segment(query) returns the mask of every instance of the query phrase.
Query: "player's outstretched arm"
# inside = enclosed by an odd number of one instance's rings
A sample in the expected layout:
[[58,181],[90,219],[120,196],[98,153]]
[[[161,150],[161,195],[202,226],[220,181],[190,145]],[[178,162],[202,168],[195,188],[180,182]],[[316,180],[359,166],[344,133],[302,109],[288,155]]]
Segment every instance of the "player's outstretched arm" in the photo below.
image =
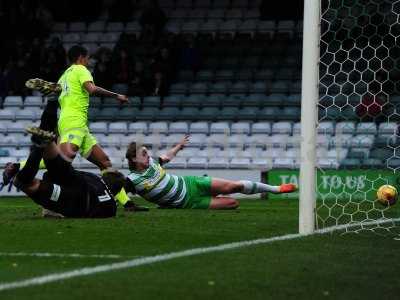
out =
[[99,95],[109,97],[113,97],[117,99],[120,103],[128,103],[129,101],[127,96],[110,91],[95,85],[92,81],[86,81],[88,82],[84,82],[83,86],[90,95]]
[[185,135],[179,143],[172,148],[167,152],[159,157],[161,163],[163,164],[167,163],[173,159],[177,154],[177,153],[185,147],[189,141],[190,136],[189,135]]

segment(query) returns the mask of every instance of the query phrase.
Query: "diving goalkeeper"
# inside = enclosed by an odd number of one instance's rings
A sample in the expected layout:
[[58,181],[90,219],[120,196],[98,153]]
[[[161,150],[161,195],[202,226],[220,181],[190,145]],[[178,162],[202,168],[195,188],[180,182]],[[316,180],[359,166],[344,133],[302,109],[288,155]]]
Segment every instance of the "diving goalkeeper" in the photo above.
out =
[[[42,115],[40,128],[29,128],[27,131],[32,134],[32,140],[33,144],[27,161],[22,169],[18,172],[14,181],[14,185],[30,197],[35,203],[52,212],[52,216],[78,218],[103,218],[114,217],[116,214],[116,203],[114,197],[121,189],[125,183],[125,179],[124,175],[116,171],[109,170],[100,177],[94,174],[75,170],[71,165],[71,163],[63,159],[57,146],[54,142],[56,137],[54,133],[45,130],[51,130],[55,127],[50,125],[52,116],[50,109],[45,109]],[[43,157],[48,171],[43,176],[42,180],[35,177],[39,169],[39,164]]]
[[[104,96],[113,97],[121,103],[128,103],[127,96],[115,93],[102,88],[95,85],[91,73],[87,68],[89,61],[89,57],[87,49],[78,45],[74,45],[68,52],[68,57],[71,63],[70,67],[63,73],[57,84],[44,81],[40,79],[32,79],[27,81],[27,87],[40,91],[45,94],[53,93],[57,94],[61,93],[58,100],[60,105],[61,110],[58,122],[59,146],[63,158],[69,162],[73,161],[78,152],[89,161],[99,167],[103,172],[112,167],[111,161],[93,135],[89,132],[88,122],[89,95],[95,94]],[[115,198],[128,209],[139,211],[148,209],[136,205],[130,201],[123,187]],[[6,184],[17,171],[15,168],[16,164],[8,166],[3,176],[3,182]]]
[[252,194],[269,192],[276,193],[289,193],[298,190],[295,184],[283,184],[279,186],[273,186],[258,182],[252,182],[247,180],[235,181],[202,176],[177,176],[167,173],[161,166],[172,160],[180,150],[182,150],[189,141],[189,136],[185,136],[177,145],[161,156],[155,162],[149,155],[148,150],[144,147],[132,142],[127,149],[126,155],[131,173],[128,177],[127,191],[138,194],[145,199],[166,208],[185,208],[208,209],[236,209],[239,205],[237,200],[231,197],[225,196],[233,193]]

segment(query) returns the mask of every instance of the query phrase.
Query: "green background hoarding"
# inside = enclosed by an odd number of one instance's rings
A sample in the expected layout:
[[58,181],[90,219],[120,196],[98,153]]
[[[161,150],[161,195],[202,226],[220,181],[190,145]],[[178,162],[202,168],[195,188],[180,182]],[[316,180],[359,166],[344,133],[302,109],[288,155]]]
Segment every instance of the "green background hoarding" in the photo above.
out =
[[[398,187],[398,183],[400,179],[400,173],[395,174],[394,171],[382,169],[371,169],[367,170],[357,169],[352,170],[318,170],[317,174],[318,194],[318,199],[332,200],[339,199],[351,199],[356,201],[360,201],[366,199],[371,200],[376,198],[376,191],[382,184],[390,184]],[[299,170],[272,170],[265,172],[262,176],[263,180],[269,184],[274,185],[279,185],[285,183],[290,183],[299,184]],[[296,192],[289,194],[275,194],[269,193],[265,196],[269,199],[298,199],[300,193]]]

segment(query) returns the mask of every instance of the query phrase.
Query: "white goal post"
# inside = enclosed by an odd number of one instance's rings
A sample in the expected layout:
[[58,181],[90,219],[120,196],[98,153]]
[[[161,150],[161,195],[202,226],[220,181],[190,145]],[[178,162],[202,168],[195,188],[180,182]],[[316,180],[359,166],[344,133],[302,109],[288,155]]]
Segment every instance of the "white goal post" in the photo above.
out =
[[320,20],[320,0],[304,0],[304,14],[302,68],[301,118],[301,156],[299,186],[300,187],[299,210],[299,234],[310,234],[314,232],[315,226],[316,186],[316,129],[318,118],[318,111],[317,106],[319,95],[318,89],[319,83],[319,68],[318,70],[319,54]]

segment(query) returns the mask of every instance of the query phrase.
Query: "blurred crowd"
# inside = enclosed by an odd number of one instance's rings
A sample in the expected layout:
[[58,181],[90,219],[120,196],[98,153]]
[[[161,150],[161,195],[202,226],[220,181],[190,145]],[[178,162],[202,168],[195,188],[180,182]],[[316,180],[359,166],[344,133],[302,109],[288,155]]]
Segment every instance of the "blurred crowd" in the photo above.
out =
[[[101,16],[111,21],[128,21],[132,14],[134,1],[99,1],[102,5],[92,5],[92,0],[85,4],[80,4],[76,1],[57,1],[57,7],[50,1],[7,0],[0,2],[0,29],[3,39],[1,44],[0,67],[0,98],[9,95],[27,95],[31,92],[24,87],[25,80],[34,77],[39,77],[51,81],[57,81],[68,64],[66,57],[66,51],[58,37],[48,38],[55,20],[82,20],[84,13],[86,21],[95,20]],[[167,18],[165,14],[156,1],[147,1],[139,20],[143,29],[140,42],[136,40],[135,36],[123,33],[113,49],[102,47],[92,54],[90,68],[94,76],[95,83],[108,89],[117,88],[121,92],[136,96],[155,95],[165,95],[171,82],[175,80],[178,69],[187,69],[196,71],[201,63],[200,53],[196,47],[194,38],[189,37],[181,38],[165,32],[164,28]],[[70,17],[66,14],[60,14],[60,8],[65,12],[71,11]],[[79,7],[78,12],[72,10],[75,4]]]

